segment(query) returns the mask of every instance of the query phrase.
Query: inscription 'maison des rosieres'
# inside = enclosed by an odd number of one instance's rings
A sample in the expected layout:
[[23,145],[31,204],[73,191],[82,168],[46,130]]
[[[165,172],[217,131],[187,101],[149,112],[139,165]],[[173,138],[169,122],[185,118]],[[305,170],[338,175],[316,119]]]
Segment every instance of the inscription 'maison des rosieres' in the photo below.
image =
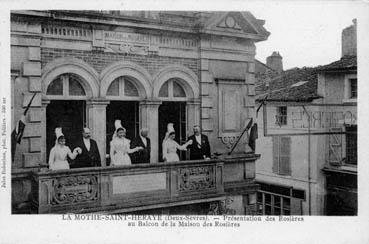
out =
[[105,36],[105,40],[115,41],[122,42],[120,41],[126,42],[148,43],[147,44],[150,42],[150,36],[148,35],[132,33],[114,32],[108,31],[104,31]]

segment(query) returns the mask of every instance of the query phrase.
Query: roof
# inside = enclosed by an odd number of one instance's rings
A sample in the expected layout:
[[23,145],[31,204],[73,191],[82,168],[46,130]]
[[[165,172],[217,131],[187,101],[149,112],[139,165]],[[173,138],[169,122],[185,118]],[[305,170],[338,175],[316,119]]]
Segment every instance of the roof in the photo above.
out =
[[[268,70],[275,71],[274,69],[262,62],[256,59],[255,60],[255,65],[259,65],[263,67]],[[256,69],[255,72],[257,72]]]
[[357,69],[357,56],[343,56],[340,60],[333,62],[327,65],[321,66],[319,66],[319,70],[322,71],[333,71],[344,70]]
[[319,73],[332,71],[337,72],[342,71],[357,70],[357,56],[343,56],[341,59],[326,65],[314,67],[295,68],[284,71],[280,74],[271,73],[258,76],[257,85],[255,89],[256,93],[259,97],[257,101],[263,100],[266,96],[268,94],[266,101],[291,102],[309,102],[322,97],[317,94],[318,78]]
[[[317,93],[318,76],[319,70],[318,68],[311,68],[306,67],[302,68],[295,68],[288,70],[284,71],[279,75],[271,78],[268,86],[270,87],[266,86],[266,82],[262,82],[261,86],[256,87],[256,92],[259,96],[268,94],[267,101],[278,101],[305,102],[309,102],[320,97]],[[258,98],[259,101],[264,98]]]

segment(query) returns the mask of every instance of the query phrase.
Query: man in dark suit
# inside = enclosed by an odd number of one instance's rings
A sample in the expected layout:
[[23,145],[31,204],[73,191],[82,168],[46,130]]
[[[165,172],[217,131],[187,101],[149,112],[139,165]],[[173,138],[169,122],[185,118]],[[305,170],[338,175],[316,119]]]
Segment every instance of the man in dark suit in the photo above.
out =
[[82,138],[76,143],[75,147],[80,147],[83,151],[79,154],[71,165],[71,168],[94,167],[100,167],[101,165],[101,160],[99,152],[96,141],[92,139],[91,138],[91,133],[89,128],[84,128],[82,134]]
[[193,128],[194,134],[188,138],[188,140],[192,140],[192,144],[187,147],[190,151],[190,160],[209,159],[211,155],[210,151],[210,147],[209,143],[208,138],[207,136],[200,133],[200,127],[196,124]]
[[140,135],[133,140],[131,144],[131,148],[139,147],[143,147],[143,150],[140,150],[130,155],[131,157],[132,164],[149,163],[150,163],[150,159],[151,147],[150,139],[148,137],[148,129],[143,127],[140,131]]

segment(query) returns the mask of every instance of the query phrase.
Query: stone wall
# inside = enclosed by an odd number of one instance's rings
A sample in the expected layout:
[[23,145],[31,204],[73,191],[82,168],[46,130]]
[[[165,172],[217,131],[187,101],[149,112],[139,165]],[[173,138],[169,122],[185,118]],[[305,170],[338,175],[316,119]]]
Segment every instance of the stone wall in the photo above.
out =
[[81,59],[92,66],[95,70],[99,73],[106,67],[115,62],[120,61],[127,61],[135,63],[143,67],[152,75],[153,75],[158,71],[163,68],[170,65],[176,65],[174,64],[182,65],[190,69],[196,74],[198,74],[198,60],[194,59],[177,57],[166,57],[154,55],[149,56],[137,55],[128,55],[116,53],[106,53],[102,51],[93,50],[91,51],[71,50],[65,49],[60,49],[42,48],[41,53],[42,67],[45,67],[45,65],[55,59],[63,57],[71,57]]

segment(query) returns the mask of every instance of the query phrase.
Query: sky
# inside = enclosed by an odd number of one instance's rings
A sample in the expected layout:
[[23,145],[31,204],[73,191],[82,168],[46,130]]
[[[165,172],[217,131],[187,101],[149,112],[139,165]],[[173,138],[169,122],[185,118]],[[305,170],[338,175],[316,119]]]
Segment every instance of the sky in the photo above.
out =
[[341,57],[341,34],[343,29],[351,25],[354,18],[357,18],[361,10],[359,2],[330,2],[326,1],[320,2],[303,2],[301,1],[296,3],[287,1],[283,3],[279,2],[272,2],[267,5],[253,4],[247,8],[256,18],[265,20],[265,28],[271,33],[268,39],[256,44],[257,49],[256,59],[265,63],[267,57],[271,55],[273,51],[279,51],[283,59],[284,70],[295,67],[308,67],[327,64],[337,60]]
[[[88,9],[103,9],[158,10],[180,10],[199,11],[203,10],[212,11],[233,11],[246,10],[251,12],[256,18],[266,20],[264,27],[271,33],[267,40],[256,44],[257,48],[256,58],[260,61],[265,62],[267,56],[271,55],[273,51],[279,51],[283,58],[283,63],[284,69],[296,67],[323,65],[338,60],[341,56],[341,33],[344,28],[352,24],[352,20],[360,15],[364,16],[368,10],[368,2],[363,1],[303,0],[271,0],[267,1],[261,0],[208,0],[204,1],[192,0],[181,1],[175,0],[130,0],[120,1],[105,0],[103,4],[99,1],[80,0],[78,5],[76,1],[60,0],[56,0],[51,5],[47,0],[32,2],[33,9],[66,9],[86,9],[84,2],[88,3]],[[23,1],[13,2],[9,0],[3,0],[12,4],[13,9],[22,9],[25,7]],[[360,18],[358,18],[358,27],[360,32]],[[365,17],[365,21],[369,20]]]

